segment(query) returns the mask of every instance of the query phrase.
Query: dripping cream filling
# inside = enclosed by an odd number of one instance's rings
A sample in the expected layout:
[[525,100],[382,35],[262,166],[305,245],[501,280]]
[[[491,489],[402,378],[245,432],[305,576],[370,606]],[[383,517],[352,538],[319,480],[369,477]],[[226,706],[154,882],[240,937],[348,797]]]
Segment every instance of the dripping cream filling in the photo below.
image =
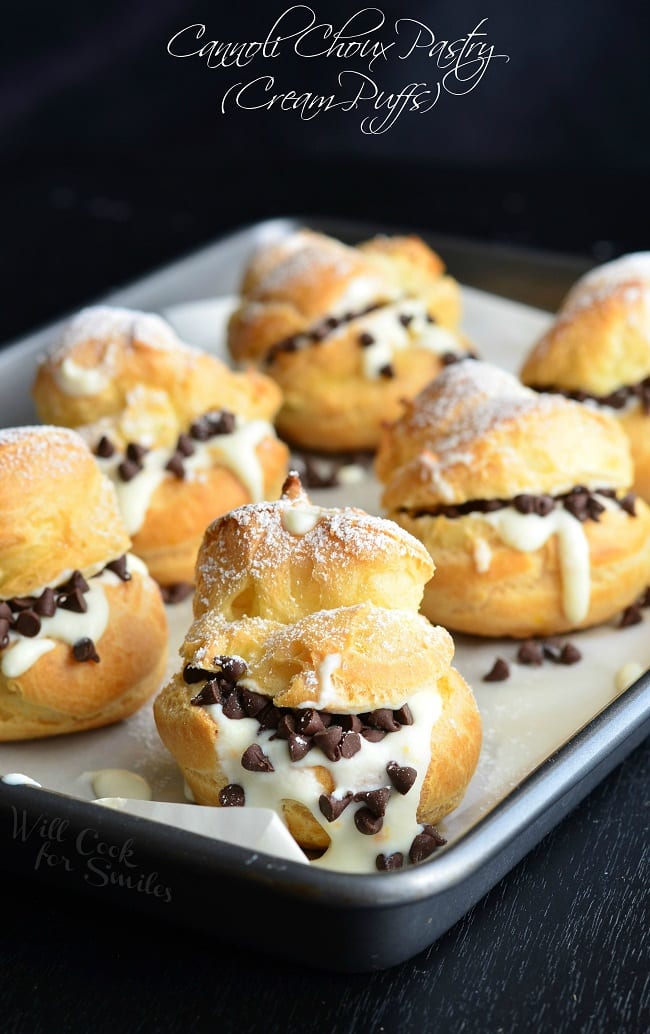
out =
[[[87,589],[83,593],[86,610],[78,613],[58,606],[52,616],[40,616],[40,627],[36,633],[27,637],[10,628],[8,632],[8,643],[1,653],[0,669],[6,678],[19,678],[41,657],[55,648],[59,642],[73,647],[82,640],[90,640],[94,645],[100,640],[106,629],[109,615],[109,607],[104,590],[107,585],[119,585],[124,580],[112,571],[104,569],[101,573],[90,578]],[[129,577],[134,573],[146,575],[146,566],[136,557],[127,553],[125,570]]]

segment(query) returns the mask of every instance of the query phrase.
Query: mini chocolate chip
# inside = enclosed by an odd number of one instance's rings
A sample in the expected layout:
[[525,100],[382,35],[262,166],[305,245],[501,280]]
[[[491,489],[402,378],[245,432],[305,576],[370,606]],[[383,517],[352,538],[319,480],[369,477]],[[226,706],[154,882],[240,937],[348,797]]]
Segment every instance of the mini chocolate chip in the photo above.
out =
[[318,714],[324,728],[328,728],[333,722],[333,716],[331,713],[324,711],[319,711]]
[[323,731],[325,727],[319,712],[311,708],[301,710],[297,718],[296,727],[299,732],[308,736],[312,736],[316,733]]
[[195,706],[205,706],[222,703],[223,696],[217,680],[213,678],[207,682],[195,696],[191,698],[190,703]]
[[534,640],[527,640],[519,646],[517,654],[517,660],[520,664],[532,666],[542,666],[544,658],[544,651],[542,645],[538,642]]
[[246,770],[257,773],[269,773],[274,771],[274,767],[269,759],[264,753],[258,744],[252,743],[243,754],[241,760],[242,767]]
[[354,822],[356,827],[359,832],[365,835],[375,835],[380,831],[383,825],[383,818],[375,815],[368,807],[362,807],[354,814]]
[[233,720],[240,720],[247,716],[239,692],[233,689],[226,697],[223,703],[223,713],[226,718]]
[[219,802],[222,807],[243,807],[245,804],[245,790],[238,784],[228,784],[221,789],[218,796]]
[[372,346],[375,342],[375,337],[371,333],[364,331],[359,334],[358,339],[359,343],[363,348]]
[[127,558],[125,554],[106,565],[105,569],[110,571],[123,581],[125,582],[131,580],[131,575],[127,569]]
[[436,317],[429,312],[427,312],[426,317],[426,321],[429,323],[434,324],[437,322]]
[[386,379],[393,379],[396,375],[395,367],[391,363],[387,363],[379,368],[379,372],[380,376]]
[[544,656],[555,663],[559,663],[563,644],[555,636],[544,641],[542,645]]
[[643,618],[640,607],[635,603],[624,610],[620,620],[619,627],[623,628],[632,626],[642,622]]
[[118,466],[117,471],[120,479],[125,482],[129,482],[142,471],[143,468],[141,464],[128,460],[123,460]]
[[437,847],[445,845],[447,841],[439,832],[436,826],[429,824],[423,824],[423,833],[431,837],[435,842]]
[[374,790],[357,792],[354,796],[354,801],[364,803],[373,816],[378,817],[384,817],[387,804],[390,797],[391,791],[389,787],[383,787]]
[[196,451],[189,434],[183,432],[178,437],[176,445],[176,450],[181,456],[186,457],[191,456]]
[[650,586],[645,591],[640,598],[637,605],[643,608],[650,607]]
[[337,717],[337,723],[343,728],[344,732],[351,732],[360,733],[362,728],[362,723],[359,717],[353,714],[347,714]]
[[217,436],[231,434],[235,429],[235,417],[233,413],[225,410],[221,411],[214,411],[206,414],[205,417],[211,436]]
[[587,493],[583,491],[575,491],[563,500],[563,504],[566,510],[574,516],[578,520],[581,522],[587,521],[589,515],[588,510],[588,504],[589,498]]
[[12,611],[8,603],[4,601],[0,601],[0,619],[6,619],[8,623],[12,620]]
[[366,720],[368,725],[374,728],[389,732],[394,732],[399,731],[400,726],[395,719],[393,712],[390,708],[378,708],[367,714]]
[[174,475],[177,479],[182,480],[185,476],[185,472],[183,460],[183,456],[179,453],[175,452],[165,465],[165,469]]
[[83,637],[73,645],[73,655],[76,660],[80,662],[92,661],[98,663],[100,659],[95,647],[93,640],[87,637]]
[[510,672],[509,666],[507,662],[501,658],[497,658],[489,672],[483,676],[483,681],[490,682],[504,681],[509,678]]
[[13,613],[17,613],[21,611],[33,608],[36,601],[35,597],[28,596],[30,597],[13,597],[7,601],[8,605]]
[[69,592],[59,594],[57,598],[57,607],[77,613],[85,613],[87,610],[87,603],[84,597],[83,592],[79,589],[75,589]]
[[41,620],[37,613],[30,608],[19,613],[15,622],[15,629],[20,635],[31,638],[37,636],[41,628]]
[[160,586],[161,593],[164,603],[170,605],[174,605],[179,603],[191,596],[194,590],[193,584],[188,582],[177,582],[166,586]]
[[392,871],[402,869],[404,862],[404,858],[402,852],[395,852],[389,855],[381,854],[377,855],[375,863],[377,871]]
[[333,725],[314,735],[313,739],[315,744],[325,755],[331,761],[338,761],[341,755],[340,745],[343,735],[342,727]]
[[361,748],[361,742],[359,734],[357,732],[349,731],[344,731],[340,746],[341,757],[348,759],[356,755]]
[[309,338],[313,343],[317,344],[323,341],[328,336],[330,328],[325,323],[311,329],[308,334]]
[[394,788],[402,795],[406,795],[414,784],[417,777],[417,770],[409,766],[400,766],[397,761],[389,761],[386,766],[386,772]]
[[242,658],[228,655],[220,655],[214,658],[214,664],[220,667],[223,677],[233,684],[245,674],[247,670],[246,662]]
[[183,670],[183,679],[188,684],[194,684],[205,680],[214,678],[215,673],[194,665],[186,664]]
[[535,506],[535,497],[527,494],[518,494],[513,499],[513,506],[519,513],[526,514],[530,514],[534,512]]
[[414,314],[402,313],[398,315],[399,323],[406,328],[410,325],[414,318]]
[[0,617],[0,649],[4,649],[9,643],[9,630],[10,624],[8,619],[4,617]]
[[419,833],[414,839],[411,845],[409,853],[410,861],[414,864],[424,861],[435,851],[438,845],[433,837],[425,833]]
[[404,704],[400,708],[393,711],[393,715],[396,722],[397,722],[402,726],[410,726],[414,724],[414,717],[408,704]]
[[361,731],[361,735],[369,742],[379,742],[384,739],[386,735],[386,731],[366,726]]
[[352,800],[352,793],[348,792],[342,797],[337,797],[334,795],[321,795],[319,799],[319,808],[321,812],[327,820],[329,822],[335,821],[347,807]]
[[340,324],[340,319],[334,316],[328,316],[323,322],[323,326],[330,330],[337,329]]
[[87,592],[89,589],[89,585],[80,570],[74,570],[73,573],[65,586],[59,586],[59,590],[76,589],[83,593]]
[[247,716],[250,717],[255,717],[268,705],[269,701],[267,697],[243,687],[242,686],[241,693],[242,703]]
[[588,514],[589,518],[597,522],[599,521],[601,515],[605,510],[605,506],[594,497],[593,496],[589,498],[587,505]]
[[102,436],[99,440],[95,448],[95,455],[103,459],[111,458],[115,452],[115,446],[107,436]]
[[272,703],[268,703],[256,716],[259,723],[259,731],[267,729],[276,729],[281,713]]
[[558,662],[565,665],[572,665],[578,662],[582,659],[582,654],[574,644],[568,642],[563,645]]
[[630,492],[620,499],[618,501],[620,507],[631,516],[636,516],[636,497],[634,493]]
[[551,513],[555,506],[555,500],[549,495],[536,496],[534,500],[534,512],[538,515],[542,517],[546,516]]
[[277,738],[288,740],[291,734],[295,733],[295,720],[291,714],[284,713],[286,714],[282,714],[278,722],[276,733]]
[[129,460],[135,463],[140,463],[149,450],[148,448],[136,442],[131,442],[127,444],[126,453],[127,460]]
[[440,358],[443,366],[449,366],[454,364],[460,361],[461,357],[459,354],[452,352],[448,351],[441,354]]
[[204,418],[200,418],[192,422],[189,432],[190,436],[195,440],[202,441],[207,441],[211,436],[211,431],[207,422]]
[[56,597],[53,589],[47,586],[43,591],[34,604],[34,609],[37,614],[42,617],[49,617],[53,616],[56,610]]
[[313,743],[310,737],[294,732],[290,732],[287,738],[289,754],[292,762],[300,761],[312,749]]

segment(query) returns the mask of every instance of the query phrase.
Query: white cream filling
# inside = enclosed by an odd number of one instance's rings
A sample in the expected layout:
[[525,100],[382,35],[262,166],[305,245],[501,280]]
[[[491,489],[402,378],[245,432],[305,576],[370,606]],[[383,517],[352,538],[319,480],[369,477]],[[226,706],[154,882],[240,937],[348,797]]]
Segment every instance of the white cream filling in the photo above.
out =
[[[400,301],[376,310],[355,321],[354,328],[360,333],[370,333],[375,340],[373,344],[363,347],[362,358],[364,375],[370,379],[378,378],[383,368],[391,363],[396,353],[411,347],[422,348],[439,355],[449,352],[462,353],[458,337],[449,329],[428,321],[426,306],[418,299]],[[401,315],[412,317],[407,326],[403,325],[399,319]],[[340,332],[347,332],[349,327],[343,326]]]
[[557,535],[561,570],[563,610],[567,619],[573,623],[581,622],[588,613],[591,587],[589,546],[583,524],[563,507],[557,505],[548,515],[522,514],[513,507],[506,507],[488,514],[482,514],[481,518],[491,525],[505,544],[511,548],[524,552],[534,552],[543,547],[552,535]]
[[91,783],[94,794],[97,798],[116,797],[138,800],[150,801],[152,797],[152,788],[146,779],[137,773],[124,769],[102,769],[90,773]]
[[[122,583],[119,577],[111,571],[103,571],[101,575],[88,579],[89,590],[83,594],[87,607],[86,612],[78,613],[58,607],[52,617],[41,617],[41,628],[35,637],[26,637],[9,630],[9,643],[0,653],[0,669],[6,678],[19,678],[42,656],[54,649],[59,641],[72,646],[82,638],[89,638],[97,645],[107,626],[109,607],[103,587]],[[146,573],[146,566],[139,560],[128,553],[127,558],[127,570],[131,573]],[[57,584],[61,584],[66,580],[61,578]]]
[[311,505],[289,504],[285,506],[281,506],[281,520],[283,527],[293,535],[300,537],[311,531],[322,516],[324,512],[322,507]]
[[[353,872],[374,872],[377,854],[391,854],[401,850],[406,860],[411,843],[421,828],[417,821],[417,810],[422,786],[431,758],[431,731],[441,712],[441,699],[436,687],[429,687],[413,695],[407,702],[413,714],[414,723],[388,734],[378,743],[370,743],[360,736],[361,748],[353,757],[331,762],[317,746],[298,762],[290,761],[287,742],[281,739],[272,740],[273,730],[258,732],[259,724],[255,718],[232,720],[225,718],[220,704],[206,706],[218,729],[216,748],[218,760],[228,782],[243,786],[247,806],[269,808],[282,815],[282,801],[291,800],[304,804],[332,841],[324,855],[313,864],[338,871]],[[360,833],[354,823],[354,815],[364,802],[351,802],[337,820],[328,823],[319,808],[318,801],[324,791],[313,770],[316,766],[327,769],[334,783],[334,796],[341,798],[347,793],[391,787],[391,791],[381,831],[373,836]],[[405,796],[393,789],[385,769],[390,760],[416,769],[416,781]],[[253,743],[257,743],[275,768],[273,772],[256,773],[245,770],[241,763],[242,754]],[[323,670],[320,678],[331,677],[331,671]]]
[[54,379],[59,389],[65,394],[72,397],[85,396],[93,396],[100,393],[108,384],[109,379],[105,370],[100,367],[82,367],[70,358],[66,358],[60,365],[54,368]]
[[617,691],[622,692],[631,686],[644,672],[643,666],[638,662],[634,661],[630,661],[625,664],[616,672],[615,679],[615,687]]
[[[205,471],[220,463],[235,474],[245,487],[254,503],[264,499],[264,470],[256,452],[257,447],[264,439],[276,436],[272,426],[264,420],[253,420],[240,423],[231,434],[218,435],[205,442],[193,441],[195,452],[183,460],[186,480],[201,479]],[[108,459],[97,459],[104,473],[110,477],[116,489],[120,509],[128,534],[133,535],[142,527],[154,493],[164,479],[176,476],[165,469],[174,449],[153,449],[143,455],[141,462],[143,469],[129,481],[124,481],[119,477],[118,468],[124,456],[116,454]]]

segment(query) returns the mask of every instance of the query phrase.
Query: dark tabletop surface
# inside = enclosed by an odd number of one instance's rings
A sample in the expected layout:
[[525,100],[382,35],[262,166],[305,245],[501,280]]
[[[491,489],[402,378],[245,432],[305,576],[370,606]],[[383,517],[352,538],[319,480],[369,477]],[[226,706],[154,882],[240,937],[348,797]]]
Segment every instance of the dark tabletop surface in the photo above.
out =
[[[219,123],[214,109],[226,78],[195,63],[170,61],[164,43],[179,26],[204,20],[222,38],[252,38],[262,23],[253,21],[252,4],[210,5],[178,0],[121,0],[92,6],[80,2],[22,5],[3,21],[3,91],[0,103],[0,240],[0,342],[16,336],[246,222],[286,214],[341,216],[430,229],[455,275],[469,283],[552,310],[581,269],[625,251],[648,247],[648,135],[632,128],[647,98],[645,37],[634,21],[637,4],[620,5],[616,20],[604,17],[609,5],[588,0],[545,7],[544,22],[530,23],[527,5],[512,5],[507,18],[493,5],[409,2],[413,15],[473,20],[490,14],[491,28],[513,60],[459,106],[449,105],[405,146],[405,133],[363,143],[349,127],[253,117]],[[649,1026],[648,839],[650,745],[638,748],[464,918],[423,954],[386,973],[331,975],[234,948],[217,920],[213,936],[165,925],[122,908],[48,889],[28,878],[4,873],[0,891],[0,1029],[7,1034],[138,1031],[283,1032],[535,1031],[637,1034]],[[305,916],[287,915],[304,941],[307,962],[310,932]],[[260,946],[274,934],[258,915]],[[537,258],[507,250],[511,245],[533,249]],[[404,5],[386,2],[388,13]]]

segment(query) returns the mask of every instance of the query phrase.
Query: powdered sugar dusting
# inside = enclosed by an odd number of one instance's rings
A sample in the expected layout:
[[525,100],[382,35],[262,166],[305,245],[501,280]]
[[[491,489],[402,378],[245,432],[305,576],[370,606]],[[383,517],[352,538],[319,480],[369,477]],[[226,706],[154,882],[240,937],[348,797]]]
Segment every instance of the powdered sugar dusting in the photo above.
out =
[[[90,454],[80,436],[70,429],[45,425],[0,429],[0,476],[18,476],[25,480],[41,475],[46,469],[54,479],[58,476],[73,476],[79,467],[80,453]],[[16,445],[15,449],[7,448]]]
[[130,309],[110,306],[92,306],[82,310],[71,319],[63,328],[60,339],[49,357],[54,361],[58,362],[70,357],[81,344],[90,340],[99,341],[107,345],[107,362],[110,358],[110,344],[122,345],[136,341],[154,349],[166,351],[185,347],[169,324],[158,315]]
[[625,299],[631,305],[644,298],[650,304],[650,251],[629,254],[593,269],[583,276],[570,291],[562,306],[561,314],[562,318],[573,315],[577,310],[606,299],[621,288],[625,288]]

